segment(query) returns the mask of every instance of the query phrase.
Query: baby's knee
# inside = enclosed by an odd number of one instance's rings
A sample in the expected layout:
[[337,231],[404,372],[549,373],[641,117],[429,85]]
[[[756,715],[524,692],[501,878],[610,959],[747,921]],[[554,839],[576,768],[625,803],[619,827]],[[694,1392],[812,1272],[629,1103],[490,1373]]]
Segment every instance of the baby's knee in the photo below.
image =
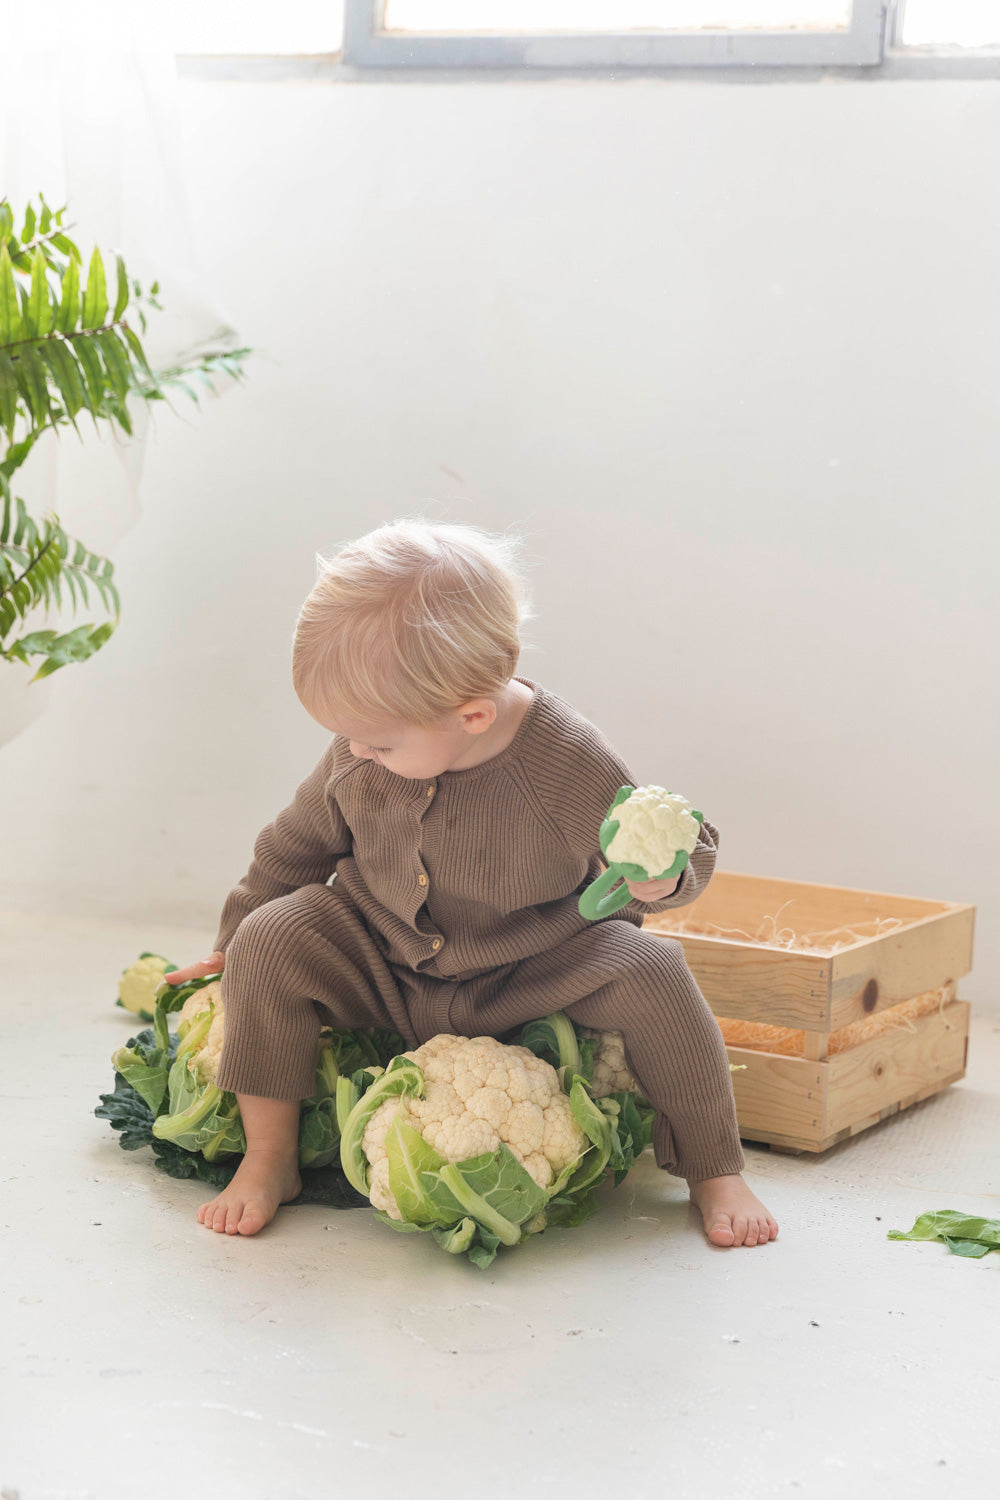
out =
[[650,1005],[675,1017],[713,1019],[711,1010],[687,962],[683,947],[679,942],[654,939],[640,946],[630,967],[628,987],[630,993],[645,1006]]
[[[226,953],[226,973],[258,966],[295,951],[297,936],[301,933],[303,922],[299,903],[286,896],[267,902],[251,911],[241,922],[231,940]],[[292,896],[297,897],[300,892],[292,892]]]

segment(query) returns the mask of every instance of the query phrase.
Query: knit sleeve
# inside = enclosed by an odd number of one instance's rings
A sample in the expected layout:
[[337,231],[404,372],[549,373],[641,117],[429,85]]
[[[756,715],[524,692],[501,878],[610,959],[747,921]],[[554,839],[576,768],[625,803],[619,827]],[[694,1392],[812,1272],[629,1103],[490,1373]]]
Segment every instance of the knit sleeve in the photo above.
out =
[[230,892],[223,906],[215,949],[223,954],[244,917],[261,905],[310,883],[329,881],[339,859],[352,850],[352,834],[338,806],[330,786],[338,740],[334,739],[312,772],[300,784],[290,804],[262,829],[255,842],[253,860],[247,873]]
[[[600,732],[594,729],[594,733],[575,747],[559,806],[551,810],[567,844],[573,853],[586,861],[596,854],[606,867],[607,863],[600,846],[599,829],[620,787],[639,785],[630,769]],[[701,825],[697,844],[673,894],[651,903],[634,898],[619,911],[643,917],[694,902],[707,886],[714,871],[718,848],[718,829],[706,819]]]

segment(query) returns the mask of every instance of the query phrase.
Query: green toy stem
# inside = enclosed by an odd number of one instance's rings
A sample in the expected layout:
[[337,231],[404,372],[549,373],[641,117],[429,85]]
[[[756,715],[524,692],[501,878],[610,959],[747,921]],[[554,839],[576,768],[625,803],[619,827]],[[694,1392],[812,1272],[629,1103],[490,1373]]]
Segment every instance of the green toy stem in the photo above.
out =
[[[581,913],[587,920],[595,920],[612,914],[627,904],[633,898],[624,877],[622,866],[612,863],[579,897],[578,906]],[[619,879],[622,883],[614,890],[610,890]]]

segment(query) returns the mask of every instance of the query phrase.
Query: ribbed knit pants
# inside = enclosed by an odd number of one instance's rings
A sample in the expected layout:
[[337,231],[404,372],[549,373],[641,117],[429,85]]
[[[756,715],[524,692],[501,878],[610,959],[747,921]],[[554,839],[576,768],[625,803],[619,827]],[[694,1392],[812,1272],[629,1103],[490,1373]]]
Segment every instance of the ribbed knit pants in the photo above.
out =
[[226,1019],[217,1083],[225,1090],[269,1098],[302,1099],[314,1093],[317,1043],[321,1026],[392,1028],[413,1048],[442,1031],[464,1036],[498,1035],[558,1009],[583,1026],[622,1033],[627,1064],[655,1110],[653,1146],[657,1166],[691,1181],[744,1170],[745,1160],[738,1131],[731,1077],[721,1032],[688,967],[681,944],[612,917],[594,923],[548,951],[451,981],[390,962],[351,899],[324,884],[310,884],[258,907],[243,920],[229,944],[220,988]]

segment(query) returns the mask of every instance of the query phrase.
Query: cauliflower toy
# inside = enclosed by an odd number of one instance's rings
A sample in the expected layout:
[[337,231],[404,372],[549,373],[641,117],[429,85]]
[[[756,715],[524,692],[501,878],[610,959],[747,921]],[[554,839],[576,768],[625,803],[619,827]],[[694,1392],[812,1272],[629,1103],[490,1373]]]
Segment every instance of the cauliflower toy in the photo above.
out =
[[684,797],[655,785],[638,788],[624,786],[617,793],[599,830],[600,847],[608,861],[608,868],[581,894],[578,904],[581,914],[589,920],[608,916],[630,902],[631,896],[626,880],[640,882],[672,878],[684,870],[697,843],[703,814],[693,809]]
[[348,1180],[374,1204],[383,1220],[403,1232],[431,1232],[439,1245],[451,1253],[466,1253],[476,1266],[488,1267],[501,1244],[512,1246],[552,1224],[579,1224],[597,1206],[591,1191],[612,1168],[623,1177],[636,1154],[624,1155],[616,1126],[618,1101],[594,1101],[582,1076],[576,1076],[565,1093],[556,1070],[528,1048],[484,1036],[472,1038],[441,1034],[414,1050],[400,1054],[362,1094],[363,1075],[338,1080],[337,1103],[341,1126],[341,1163]]

